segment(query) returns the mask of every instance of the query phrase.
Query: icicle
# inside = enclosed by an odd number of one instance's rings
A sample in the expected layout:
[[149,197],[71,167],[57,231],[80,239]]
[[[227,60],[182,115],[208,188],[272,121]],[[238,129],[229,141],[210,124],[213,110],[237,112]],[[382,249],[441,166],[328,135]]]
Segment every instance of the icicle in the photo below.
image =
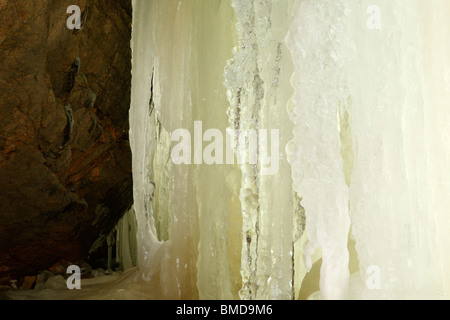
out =
[[[292,91],[289,87],[289,73],[284,71],[292,68],[289,57],[285,58],[287,50],[282,41],[289,25],[288,17],[292,1],[259,1],[235,0],[233,4],[237,18],[238,45],[234,51],[234,56],[225,70],[225,84],[228,90],[230,125],[230,130],[239,130],[235,142],[234,148],[242,157],[243,163],[240,167],[242,174],[240,197],[243,220],[242,260],[241,265],[242,287],[240,294],[241,299],[293,299],[293,215],[294,209],[291,192],[290,168],[284,157],[280,161],[280,167],[274,175],[264,175],[262,156],[267,150],[265,134],[275,135],[276,139],[271,141],[279,146],[279,137],[289,134],[290,128],[285,124],[288,120],[285,107]],[[252,147],[252,141],[249,137],[243,138],[242,133],[252,131],[259,137],[257,152],[258,163],[252,164],[255,151]],[[272,154],[273,160],[279,154]],[[274,185],[278,186],[278,190],[273,189]]]
[[294,20],[286,40],[288,46],[291,50],[295,73],[293,84],[295,88],[294,107],[290,114],[295,127],[293,131],[294,137],[287,147],[288,160],[292,166],[292,175],[295,191],[303,198],[302,204],[306,212],[306,229],[309,240],[306,250],[307,267],[311,268],[310,256],[318,249],[322,249],[322,264],[320,284],[321,297],[325,299],[338,299],[346,297],[346,288],[349,276],[347,243],[350,221],[348,214],[348,191],[343,172],[343,163],[340,152],[339,121],[339,104],[347,100],[348,90],[343,73],[343,63],[351,50],[350,41],[346,38],[345,21],[346,9],[344,1],[331,1],[311,0],[309,1],[297,1],[294,11]]
[[[222,157],[218,157],[220,161],[211,165],[205,163],[195,166],[194,180],[195,184],[195,198],[198,208],[198,233],[197,287],[200,299],[239,299],[238,293],[240,284],[240,256],[241,246],[240,231],[242,227],[242,219],[240,214],[239,193],[240,182],[239,167],[226,163],[226,128],[228,123],[226,90],[223,85],[223,74],[226,61],[232,57],[232,48],[237,43],[233,25],[229,22],[234,20],[234,12],[229,1],[195,1],[196,33],[193,38],[192,45],[194,51],[191,69],[191,79],[196,79],[191,94],[193,114],[196,120],[201,120],[205,137],[210,129],[219,134],[210,143],[205,140],[203,154],[214,143],[220,142],[224,148]],[[216,155],[220,154],[219,147],[216,151]]]
[[137,265],[136,257],[137,255],[136,230],[136,219],[135,214],[133,206],[130,210],[128,210],[119,222],[117,226],[116,243],[116,257],[121,269],[125,271]]
[[[234,57],[230,62],[225,71],[225,84],[228,90],[228,97],[230,104],[229,110],[231,130],[258,130],[259,113],[264,93],[263,82],[260,77],[257,58],[258,54],[258,39],[265,36],[268,28],[267,24],[257,24],[261,21],[256,11],[260,8],[255,5],[256,1],[234,0],[233,4],[237,17],[237,30],[239,41]],[[243,162],[241,166],[242,176],[240,198],[243,217],[243,234],[241,273],[243,285],[239,295],[243,299],[252,299],[256,298],[257,286],[256,279],[259,230],[259,178],[257,165],[249,164],[249,142],[238,137],[236,139],[236,148],[242,157]],[[267,9],[267,1],[262,1],[261,9]]]

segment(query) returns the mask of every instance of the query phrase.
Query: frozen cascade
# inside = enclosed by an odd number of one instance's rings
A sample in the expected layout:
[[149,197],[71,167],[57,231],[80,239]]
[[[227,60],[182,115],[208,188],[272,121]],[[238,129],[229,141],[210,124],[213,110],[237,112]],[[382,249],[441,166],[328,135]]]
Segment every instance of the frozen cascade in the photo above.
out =
[[286,151],[291,165],[295,191],[303,197],[302,204],[306,212],[306,229],[309,241],[305,249],[308,269],[312,267],[311,256],[318,248],[322,249],[322,261],[320,285],[321,297],[325,299],[338,299],[346,297],[346,286],[349,278],[347,241],[350,224],[348,209],[348,188],[345,182],[341,153],[339,129],[339,106],[347,103],[349,93],[342,66],[352,48],[345,27],[345,17],[347,9],[344,1],[328,1],[312,0],[310,1],[297,1],[294,11],[294,20],[286,41],[292,52],[295,70],[293,82],[296,91],[293,100],[294,105],[290,113],[295,128],[293,132],[294,138],[287,146]]
[[450,243],[447,230],[449,225],[449,199],[450,190],[449,179],[450,91],[448,74],[450,63],[448,16],[450,12],[450,3],[446,1],[378,1],[375,7],[368,1],[348,1],[352,12],[349,21],[352,39],[356,46],[357,56],[346,68],[351,90],[352,104],[349,110],[353,134],[354,168],[350,190],[352,229],[356,242],[360,265],[360,276],[354,279],[364,279],[359,288],[355,283],[352,295],[356,298],[449,298],[449,254],[446,249]]
[[[109,289],[102,287],[106,297],[116,296],[114,287],[128,288],[127,297],[151,298],[224,299],[297,299],[302,288],[320,281],[320,294],[311,296],[325,299],[450,298],[449,207],[450,179],[450,43],[448,39],[450,4],[447,0],[377,1],[376,5],[367,0],[227,1],[174,0],[152,1],[135,0],[133,30],[133,90],[130,117],[139,272],[129,271]],[[248,130],[279,129],[280,151],[279,171],[274,175],[261,174],[267,164],[263,156],[257,164],[174,165],[170,159],[172,132],[184,127],[195,137],[194,122],[201,119],[204,131],[210,128]],[[248,159],[252,151],[249,139],[235,139],[235,149]],[[322,257],[320,277],[305,276],[313,263]],[[275,150],[260,140],[256,150],[260,156]],[[356,254],[348,238],[349,232],[356,243]]]
[[[295,198],[291,191],[290,167],[285,157],[280,157],[279,169],[276,175],[264,175],[264,155],[270,154],[271,159],[275,159],[273,144],[269,148],[264,141],[259,141],[257,150],[252,148],[251,137],[242,137],[242,133],[253,130],[257,133],[267,130],[276,129],[280,138],[280,145],[285,145],[285,139],[290,133],[289,119],[285,111],[285,106],[292,93],[289,83],[290,72],[292,65],[287,49],[282,40],[289,26],[290,19],[286,19],[292,8],[292,1],[272,1],[234,0],[233,5],[237,19],[238,44],[234,51],[234,57],[229,62],[225,71],[225,85],[228,89],[230,130],[238,130],[240,134],[236,137],[235,148],[245,161],[240,166],[242,175],[241,182],[240,198],[243,221],[241,264],[242,288],[240,292],[240,299],[294,299],[293,230],[295,210]],[[251,158],[256,151],[258,155],[258,162],[252,165]],[[265,147],[273,151],[269,154]],[[302,228],[298,224],[294,228]]]
[[[82,290],[67,290],[64,281],[46,283],[36,290],[11,292],[10,297],[18,299],[263,299],[450,299],[450,81],[450,1],[444,0],[133,0],[132,71],[132,97],[130,113],[130,140],[133,156],[134,206],[117,226],[117,256],[126,272],[105,277],[82,280]],[[218,156],[212,165],[202,160],[202,151],[221,144],[216,135],[207,140],[207,134],[221,132],[225,141],[227,128],[237,134],[231,146],[246,163],[224,164]],[[189,132],[183,139],[191,138],[193,164],[175,164],[170,157],[175,145],[172,134],[181,128]],[[277,174],[264,174],[278,152]],[[254,165],[248,161],[256,155],[258,160]],[[244,134],[253,129],[256,136]]]
[[[195,266],[196,262],[198,217],[195,201],[192,168],[171,167],[169,150],[170,146],[170,133],[177,128],[184,128],[192,124],[189,83],[189,78],[180,76],[189,72],[191,58],[189,49],[191,40],[192,14],[192,7],[188,6],[182,10],[177,10],[177,1],[133,1],[134,18],[132,43],[133,61],[132,99],[130,113],[130,139],[133,155],[134,205],[137,220],[138,262],[142,280],[147,282],[155,297],[168,298],[194,299],[199,296],[195,285],[196,273]],[[158,215],[165,211],[166,219],[154,214],[154,194],[163,194],[165,198],[158,198]],[[172,24],[171,28],[163,27],[168,18]],[[165,239],[163,235],[170,235],[170,239]],[[174,39],[170,43],[163,39]],[[171,61],[178,61],[175,65]]]
[[[302,196],[307,218],[307,231],[310,241],[306,250],[307,257],[317,247],[321,246],[323,259],[320,285],[322,298],[345,297],[347,270],[346,235],[348,228],[346,203],[348,196],[353,237],[356,241],[360,272],[351,276],[349,298],[448,298],[448,253],[443,249],[450,244],[448,235],[443,230],[449,226],[448,198],[442,195],[450,194],[449,183],[449,67],[448,22],[444,17],[449,14],[450,4],[444,1],[378,1],[376,5],[369,1],[297,1],[294,19],[287,42],[292,51],[295,67],[294,87],[296,91],[291,119],[295,123],[294,138],[287,148],[293,173],[294,187]],[[346,135],[338,131],[347,115],[348,119]],[[350,187],[348,195],[343,180],[343,172]],[[345,166],[340,163],[339,143]]]
[[[292,67],[290,56],[283,40],[289,26],[289,15],[293,1],[235,1],[234,8],[227,2],[178,1],[152,2],[134,1],[136,15],[133,28],[133,97],[130,115],[135,187],[135,208],[138,226],[139,264],[142,279],[159,289],[154,291],[165,297],[183,297],[209,299],[288,299],[294,298],[293,223],[296,218],[295,230],[301,230],[297,199],[291,190],[290,167],[282,153],[278,165],[278,173],[272,176],[260,174],[266,163],[234,165],[207,165],[195,158],[195,145],[193,153],[195,164],[176,166],[170,160],[170,133],[180,128],[187,128],[195,139],[194,121],[201,120],[203,129],[216,128],[225,132],[229,122],[228,114],[233,113],[233,102],[239,100],[239,121],[231,127],[243,131],[250,129],[266,129],[269,142],[272,129],[276,129],[283,148],[292,129],[285,107],[293,91],[289,84]],[[265,144],[259,141],[258,151],[270,155],[280,145],[271,145],[264,150]],[[161,21],[171,16],[176,24],[169,28]],[[236,31],[230,21],[238,20]],[[225,73],[225,92],[223,73],[228,60]],[[273,185],[279,185],[278,190],[274,192]],[[249,156],[248,144],[244,152]]]

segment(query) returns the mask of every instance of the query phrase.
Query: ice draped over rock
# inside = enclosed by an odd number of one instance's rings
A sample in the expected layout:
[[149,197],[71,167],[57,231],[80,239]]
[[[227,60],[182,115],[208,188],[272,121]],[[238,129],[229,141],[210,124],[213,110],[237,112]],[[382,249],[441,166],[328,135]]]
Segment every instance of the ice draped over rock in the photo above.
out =
[[[155,297],[200,299],[290,299],[298,297],[304,274],[313,267],[318,252],[322,259],[320,278],[320,299],[356,298],[450,298],[450,256],[448,252],[450,217],[450,48],[449,29],[450,3],[446,0],[379,0],[375,2],[366,0],[235,0],[231,1],[169,0],[135,0],[133,30],[133,89],[130,115],[135,207],[138,229],[138,260],[141,280],[150,286]],[[279,172],[271,176],[261,174],[263,163],[226,165],[174,165],[170,159],[171,133],[180,127],[189,130],[194,139],[194,121],[202,121],[203,129],[218,128],[225,138],[226,129],[279,130],[280,162]],[[245,139],[240,141],[244,156],[248,159],[253,151]],[[350,228],[356,244],[356,255],[348,249]],[[356,261],[358,272],[350,274],[349,261]],[[265,146],[259,140],[258,153]]]

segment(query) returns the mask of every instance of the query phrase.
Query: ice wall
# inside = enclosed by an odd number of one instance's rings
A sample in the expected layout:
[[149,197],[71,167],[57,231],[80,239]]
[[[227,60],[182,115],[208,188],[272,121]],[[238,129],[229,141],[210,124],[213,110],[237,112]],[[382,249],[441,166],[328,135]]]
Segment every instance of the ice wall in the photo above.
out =
[[[419,293],[420,281],[424,286],[429,280],[425,275],[432,272],[433,262],[426,267],[430,261],[433,235],[428,230],[431,208],[426,207],[428,201],[423,201],[425,194],[424,150],[425,142],[422,131],[423,109],[419,69],[420,45],[417,33],[419,13],[415,2],[397,1],[380,1],[378,6],[372,8],[380,14],[371,21],[367,11],[371,4],[367,0],[356,3],[350,3],[352,12],[349,23],[353,26],[352,38],[356,47],[356,56],[347,67],[351,90],[352,104],[350,112],[353,135],[354,165],[350,195],[352,230],[357,243],[357,249],[360,261],[360,272],[364,280],[369,282],[369,288],[365,288],[363,296],[386,298],[398,298]],[[370,284],[371,276],[380,276],[379,282]],[[424,275],[416,279],[419,271]]]
[[[198,219],[195,199],[192,168],[183,168],[171,166],[170,155],[170,139],[166,139],[174,129],[192,125],[192,117],[188,74],[191,66],[190,46],[192,31],[192,7],[188,6],[180,8],[177,1],[133,1],[134,18],[132,43],[133,55],[132,99],[130,113],[130,140],[133,153],[134,204],[138,228],[138,260],[142,281],[147,282],[156,298],[177,298],[194,299],[198,297],[198,291],[195,284],[196,280],[197,247],[198,239]],[[155,216],[155,194],[158,198],[158,212]],[[170,20],[170,29],[166,26]]]
[[439,231],[449,226],[449,210],[448,201],[441,197],[441,192],[449,194],[448,176],[449,152],[449,112],[448,69],[450,58],[448,48],[448,21],[443,17],[449,14],[449,2],[435,1],[420,1],[378,1],[375,7],[368,1],[348,1],[351,12],[349,19],[352,40],[355,44],[356,56],[346,67],[350,84],[352,103],[349,109],[355,159],[350,191],[350,202],[353,234],[356,240],[362,278],[366,286],[359,297],[378,298],[442,298],[448,295],[448,265],[446,261],[448,254],[444,248],[449,245],[449,239]]
[[[449,29],[450,3],[445,0],[376,0],[232,0],[135,0],[133,30],[133,89],[130,116],[138,253],[139,277],[152,298],[223,299],[291,299],[297,297],[305,275],[317,259],[322,258],[320,277],[309,280],[320,282],[320,299],[356,298],[450,298],[449,214],[450,174],[450,48]],[[263,175],[267,163],[262,155],[273,150],[257,135],[256,164],[249,163],[254,151],[249,138],[234,139],[234,146],[248,162],[240,164],[206,164],[192,151],[192,165],[176,165],[171,160],[171,134],[178,129],[186,129],[195,140],[194,121],[201,121],[202,130],[216,129],[226,136],[226,129],[261,132],[276,129],[279,139],[279,171],[273,175]],[[349,227],[357,248],[351,259],[359,261],[359,272],[349,274]],[[203,141],[201,149],[213,142]]]
[[[297,197],[291,189],[290,167],[282,151],[292,128],[285,107],[293,91],[289,84],[292,67],[289,52],[283,42],[290,22],[289,15],[293,1],[197,1],[134,1],[134,9],[136,13],[133,29],[133,95],[131,116],[135,205],[138,224],[139,264],[143,280],[156,287],[164,297],[183,297],[207,299],[292,299],[294,290],[293,284],[294,272],[293,263],[294,223],[298,238],[303,229]],[[232,123],[231,128],[241,130],[254,129],[257,133],[266,129],[268,144],[258,140],[257,151],[270,156],[275,147],[271,142],[274,136],[278,153],[272,156],[278,163],[276,175],[263,175],[267,162],[237,164],[221,164],[207,165],[196,157],[195,144],[192,140],[192,165],[174,165],[170,157],[172,146],[169,135],[177,129],[187,129],[195,140],[194,121],[201,121],[203,132],[209,129],[218,129],[224,136],[234,114],[241,120]],[[250,147],[246,145],[243,149],[249,159]]]
[[[422,174],[426,174],[426,179],[419,192],[427,196],[421,200],[429,205],[428,230],[428,236],[434,240],[426,245],[432,248],[430,263],[436,266],[438,272],[435,277],[430,271],[430,283],[438,288],[442,288],[443,294],[438,296],[448,299],[450,295],[450,253],[448,249],[450,245],[450,235],[448,231],[450,224],[450,166],[450,43],[450,22],[447,18],[450,14],[450,2],[441,0],[430,3],[423,1],[419,2],[418,7],[421,18],[419,22],[419,33],[421,45],[421,65],[420,69],[423,98],[423,137],[425,154]],[[414,152],[413,136],[410,143],[411,152]]]
[[[442,298],[448,295],[447,253],[443,248],[449,244],[448,237],[439,231],[448,227],[449,212],[447,200],[440,196],[443,190],[448,195],[448,138],[450,133],[448,125],[448,63],[448,23],[444,18],[449,9],[449,4],[442,1],[378,1],[375,6],[371,1],[297,1],[292,26],[286,40],[292,52],[295,69],[293,83],[296,91],[291,119],[295,123],[294,138],[287,148],[291,163],[295,190],[301,194],[306,212],[309,241],[306,251],[307,256],[313,253],[316,247],[322,248],[323,259],[320,280],[321,298]],[[346,294],[347,272],[346,234],[349,226],[347,198],[349,202],[352,230],[360,263],[360,272],[352,277],[350,293]]]
[[131,139],[133,143],[133,168],[135,183],[135,208],[138,219],[139,265],[143,281],[148,282],[156,297],[196,299],[237,299],[240,286],[241,215],[238,191],[240,187],[239,170],[232,165],[206,165],[202,160],[202,148],[209,144],[200,142],[200,160],[196,149],[192,147],[191,164],[174,165],[170,155],[174,145],[171,140],[172,133],[179,129],[188,131],[192,141],[188,144],[193,146],[198,134],[194,130],[194,121],[201,121],[200,140],[208,129],[217,129],[224,132],[228,123],[226,91],[223,85],[223,73],[226,63],[232,56],[232,49],[235,45],[234,12],[227,1],[134,1],[135,18],[133,29],[133,94],[131,114]]

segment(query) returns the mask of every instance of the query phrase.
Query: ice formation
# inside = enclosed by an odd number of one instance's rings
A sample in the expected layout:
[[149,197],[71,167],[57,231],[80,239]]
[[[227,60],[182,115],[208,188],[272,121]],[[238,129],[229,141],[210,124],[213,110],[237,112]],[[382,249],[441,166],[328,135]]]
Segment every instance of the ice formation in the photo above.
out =
[[448,234],[450,211],[448,196],[450,192],[449,177],[450,93],[448,73],[450,65],[449,23],[446,17],[450,12],[450,3],[441,0],[429,2],[421,1],[380,1],[378,6],[381,16],[378,29],[368,28],[370,21],[365,22],[362,18],[370,19],[370,3],[366,1],[350,2],[352,12],[349,18],[352,40],[355,44],[357,55],[346,68],[351,90],[352,103],[350,109],[354,157],[354,166],[350,190],[350,212],[353,234],[356,240],[362,278],[367,282],[374,272],[380,277],[378,287],[363,290],[359,297],[376,298],[449,298],[449,253],[445,248],[450,244]]
[[[286,33],[290,23],[286,16],[291,6],[290,1],[272,1],[234,0],[233,6],[236,13],[238,44],[235,48],[233,58],[229,61],[225,71],[225,84],[230,104],[228,111],[231,130],[242,130],[282,129],[281,136],[288,136],[290,127],[285,108],[287,101],[292,93],[289,83],[291,64],[288,51],[284,44],[282,35]],[[293,251],[294,197],[291,191],[290,169],[284,157],[281,161],[281,168],[275,176],[264,175],[262,171],[264,163],[260,154],[265,144],[260,142],[258,152],[258,165],[252,165],[250,160],[240,166],[241,176],[240,198],[242,217],[242,242],[241,267],[242,287],[240,291],[240,299],[293,299]],[[243,159],[249,159],[254,151],[249,146],[249,142],[237,137],[236,142],[238,151],[243,150]]]
[[295,68],[293,83],[296,90],[293,100],[294,106],[290,113],[295,126],[293,133],[294,137],[285,148],[292,168],[293,188],[303,198],[302,203],[306,213],[306,229],[309,241],[305,249],[308,270],[312,267],[310,256],[318,249],[322,248],[322,261],[320,287],[323,299],[340,299],[346,296],[346,287],[349,279],[347,242],[350,225],[348,210],[348,188],[345,182],[339,132],[340,125],[339,118],[340,112],[339,107],[344,107],[348,100],[349,93],[344,73],[343,66],[352,48],[345,26],[346,7],[344,1],[328,1],[312,0],[297,2],[294,11],[294,20],[286,40],[291,50]]
[[[133,46],[133,89],[130,116],[139,275],[143,287],[151,288],[151,298],[224,299],[296,299],[311,282],[318,282],[320,291],[311,296],[325,299],[450,298],[450,234],[450,107],[450,3],[446,0],[257,0],[210,1],[190,0],[134,0]],[[202,121],[204,129],[235,130],[279,129],[280,167],[277,175],[263,175],[264,161],[231,165],[175,165],[170,159],[172,131],[182,128],[194,133],[194,121]],[[253,155],[248,139],[236,137],[234,146],[246,160]],[[314,270],[321,258],[320,276],[311,278]],[[262,153],[265,144],[259,141],[256,153]]]
[[[117,256],[125,269],[137,263],[138,268],[109,278],[84,280],[76,298],[207,299],[450,299],[450,291],[450,61],[450,1],[444,0],[133,0],[133,60],[132,101],[130,113],[130,139],[133,155],[134,207],[117,226]],[[187,129],[195,139],[194,123],[201,120],[204,129],[219,129],[224,137],[227,130],[278,130],[280,154],[278,174],[263,175],[268,160],[258,156],[256,163],[178,165],[171,161],[171,134],[178,129]],[[270,153],[271,148],[261,138],[254,149],[248,138],[238,135],[233,141],[235,150],[245,159]],[[62,289],[57,298],[71,298],[60,279],[45,285],[38,298],[54,298],[51,290]],[[33,293],[24,293],[22,297],[33,298]]]

